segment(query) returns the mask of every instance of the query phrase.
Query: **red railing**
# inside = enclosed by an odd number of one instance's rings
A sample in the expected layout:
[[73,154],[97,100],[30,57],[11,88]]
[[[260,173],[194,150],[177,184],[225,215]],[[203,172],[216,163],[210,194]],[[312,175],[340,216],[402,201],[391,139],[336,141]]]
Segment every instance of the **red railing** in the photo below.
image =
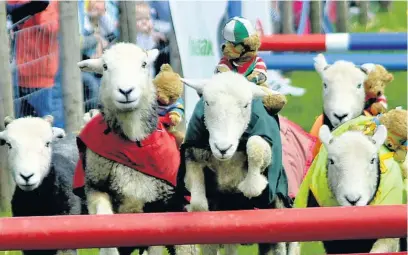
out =
[[407,233],[407,205],[397,205],[395,206],[337,207],[319,208],[267,210],[185,213],[169,213],[98,215],[4,218],[0,218],[0,250],[45,249],[111,247],[140,245],[193,244],[216,243],[246,243],[296,241],[316,241],[350,239],[391,238],[405,237]]

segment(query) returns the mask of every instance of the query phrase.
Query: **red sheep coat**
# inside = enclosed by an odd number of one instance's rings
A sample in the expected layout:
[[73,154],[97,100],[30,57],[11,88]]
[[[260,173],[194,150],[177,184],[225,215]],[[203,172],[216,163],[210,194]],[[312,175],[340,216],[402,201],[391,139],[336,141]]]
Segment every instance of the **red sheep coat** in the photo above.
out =
[[180,163],[180,152],[176,144],[175,138],[167,132],[162,123],[159,121],[157,129],[151,134],[143,140],[138,143],[123,139],[118,135],[112,132],[107,132],[109,129],[101,114],[99,114],[89,121],[77,138],[82,142],[78,142],[80,157],[75,172],[73,186],[74,189],[83,187],[85,183],[85,173],[82,162],[85,153],[85,149],[87,148],[99,155],[108,159],[127,166],[143,173],[165,181],[176,187],[177,179],[177,175]]

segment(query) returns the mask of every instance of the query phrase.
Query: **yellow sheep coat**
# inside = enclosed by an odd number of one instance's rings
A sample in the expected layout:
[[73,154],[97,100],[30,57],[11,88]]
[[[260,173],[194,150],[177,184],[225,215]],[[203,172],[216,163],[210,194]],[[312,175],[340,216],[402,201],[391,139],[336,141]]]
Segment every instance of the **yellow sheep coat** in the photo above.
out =
[[[294,202],[294,208],[306,208],[309,192],[312,192],[320,207],[340,206],[328,186],[326,162],[327,164],[327,149],[322,145],[319,152],[313,162],[301,186]],[[379,150],[381,175],[380,178],[380,184],[377,192],[373,200],[369,205],[382,205],[407,204],[406,191],[400,167],[398,163],[393,158],[393,152],[390,152],[384,145]],[[347,131],[351,125],[357,125],[363,127],[375,127],[372,123],[373,117],[365,116],[361,116],[340,126],[332,132],[333,136],[338,136]],[[324,249],[321,242],[306,242],[302,244],[302,254],[324,254]]]

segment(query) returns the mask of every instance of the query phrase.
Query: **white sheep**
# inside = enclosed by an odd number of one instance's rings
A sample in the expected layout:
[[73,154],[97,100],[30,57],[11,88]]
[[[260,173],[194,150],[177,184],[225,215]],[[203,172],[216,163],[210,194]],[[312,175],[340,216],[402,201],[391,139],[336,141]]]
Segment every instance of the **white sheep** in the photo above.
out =
[[[324,124],[328,126],[330,130],[333,130],[343,123],[362,115],[371,115],[364,111],[365,101],[365,96],[364,83],[367,78],[369,73],[373,70],[373,65],[369,63],[361,66],[355,66],[352,62],[341,60],[339,60],[330,65],[327,62],[323,54],[318,54],[313,61],[315,61],[314,65],[317,72],[321,77],[323,85],[323,112],[316,120],[311,129],[310,134],[317,138],[320,127]],[[313,150],[313,156],[316,156],[321,146],[320,140],[317,140]]]
[[314,66],[321,78],[323,83],[323,100],[324,124],[328,125],[331,130],[343,123],[347,121],[363,114],[365,102],[365,96],[364,83],[368,76],[368,74],[374,67],[370,64],[365,64],[361,66],[357,66],[351,62],[342,60],[339,60],[330,65],[327,62],[323,54],[318,54],[315,60]]
[[[95,72],[103,75],[100,89],[101,113],[94,116],[85,116],[85,121],[89,120],[80,135],[79,149],[84,156],[83,166],[85,173],[85,191],[90,214],[138,213],[149,212],[179,212],[184,210],[187,203],[182,193],[176,192],[175,186],[165,179],[146,173],[147,168],[152,168],[151,172],[177,175],[180,159],[179,153],[175,141],[169,138],[169,134],[158,124],[156,93],[149,71],[150,67],[158,55],[158,49],[145,51],[136,45],[129,43],[118,43],[105,51],[102,57],[79,62],[78,66],[82,71]],[[149,255],[161,254],[161,247],[136,247],[104,248],[100,249],[100,254],[129,254],[137,248],[141,254],[146,248]],[[195,245],[167,246],[172,254],[195,254]],[[122,143],[131,150],[140,148],[148,154],[128,154],[116,145],[105,141],[112,138],[115,142]],[[126,164],[117,159],[123,155],[144,161],[140,164]],[[101,147],[89,142],[93,139],[101,141]],[[106,126],[106,130],[98,130],[101,124]],[[158,150],[153,151],[149,146]]]
[[[398,192],[398,186],[402,187],[402,182],[393,183],[389,182],[380,186],[380,182],[385,182],[384,178],[391,178],[390,176],[384,177],[380,168],[380,149],[385,150],[384,143],[387,136],[387,130],[385,126],[381,125],[377,127],[376,131],[372,137],[367,136],[358,131],[349,131],[344,133],[337,137],[333,137],[328,127],[325,124],[320,130],[319,136],[327,151],[328,158],[327,173],[328,185],[334,196],[340,206],[366,206],[376,200],[378,190],[385,192],[383,185],[391,185],[390,189],[395,190],[383,195],[388,196],[393,200],[388,201],[385,197],[377,204],[394,204],[395,201],[401,200],[402,205],[402,189]],[[395,238],[370,240],[337,241],[326,243],[325,246],[327,252],[336,253],[345,253],[349,252],[358,253],[378,253],[395,252],[399,251],[399,240]],[[396,169],[391,167],[387,171],[392,171]]]
[[[185,158],[185,174],[184,179],[187,190],[191,193],[190,211],[233,210],[261,208],[286,208],[291,206],[287,199],[287,180],[282,165],[282,152],[279,129],[276,119],[268,114],[262,103],[262,98],[266,94],[261,88],[247,81],[242,75],[232,72],[225,72],[214,75],[208,82],[199,82],[183,79],[184,83],[196,90],[202,97],[197,104],[187,130],[185,142],[182,146]],[[270,254],[274,252],[278,254],[286,254],[287,248],[285,242],[276,244],[259,244],[259,254]],[[210,255],[217,254],[220,245],[202,245],[203,254]],[[225,245],[227,255],[237,254],[238,244]],[[271,185],[272,189],[268,188],[268,175],[274,176]],[[291,246],[294,252],[297,244]]]
[[[81,199],[72,193],[72,183],[75,167],[79,156],[75,141],[75,136],[71,135],[66,136],[64,130],[52,127],[52,116],[47,116],[43,118],[33,117],[25,117],[14,120],[10,117],[6,117],[5,122],[6,129],[0,133],[0,145],[7,146],[7,162],[13,178],[16,184],[11,203],[13,217],[32,216],[73,215],[81,214]],[[25,255],[34,254],[57,254],[57,250],[23,251]],[[59,251],[65,254],[76,254],[75,250]]]
[[[319,131],[319,136],[324,146],[320,150],[302,184],[295,201],[295,207],[347,206],[387,205],[398,204],[403,204],[403,184],[399,167],[388,150],[384,145],[387,135],[386,127],[380,124],[376,129],[373,136],[366,135],[361,131],[349,131],[350,126],[366,123],[370,123],[371,117],[362,116],[346,122],[331,133],[328,125],[323,125]],[[399,238],[388,238],[386,239],[324,241],[323,244],[327,254],[395,252],[399,251]]]

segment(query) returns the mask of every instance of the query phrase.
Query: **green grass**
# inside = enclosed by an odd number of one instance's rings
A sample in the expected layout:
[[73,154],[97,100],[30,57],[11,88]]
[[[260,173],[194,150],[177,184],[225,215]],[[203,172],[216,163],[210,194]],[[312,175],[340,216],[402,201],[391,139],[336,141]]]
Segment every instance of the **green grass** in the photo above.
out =
[[[321,113],[322,109],[321,81],[318,75],[314,72],[305,72],[293,72],[287,75],[292,79],[292,84],[299,86],[304,87],[308,90],[305,95],[301,97],[289,97],[287,105],[283,111],[282,114],[298,124],[307,131],[309,131],[316,117]],[[392,31],[407,32],[407,3],[404,1],[394,1],[392,10],[388,13],[377,13],[374,22],[371,23],[364,27],[354,23],[351,26],[353,32],[369,32]],[[395,79],[386,90],[390,109],[400,105],[406,109],[407,107],[407,72],[393,72]],[[311,246],[303,246],[302,255],[309,254],[323,254],[323,251]],[[241,247],[239,251],[239,255],[251,255],[257,253],[255,246],[249,246],[247,247]],[[97,255],[97,249],[91,250],[80,250],[80,255]],[[20,252],[11,251],[9,252],[0,252],[0,255],[21,255]],[[10,215],[2,213],[0,217],[5,217]]]

